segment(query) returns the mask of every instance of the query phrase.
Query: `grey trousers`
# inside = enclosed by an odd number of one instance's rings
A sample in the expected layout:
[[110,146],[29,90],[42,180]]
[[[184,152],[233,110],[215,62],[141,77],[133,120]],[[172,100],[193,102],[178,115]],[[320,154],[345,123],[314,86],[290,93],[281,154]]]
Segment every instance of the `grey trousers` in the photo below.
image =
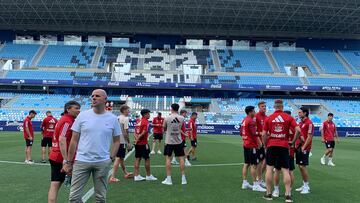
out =
[[97,203],[102,203],[106,202],[106,198],[108,179],[108,175],[110,168],[111,160],[107,160],[107,161],[92,163],[76,161],[74,164],[73,169],[69,200],[70,203],[81,203],[82,196],[83,190],[89,179],[92,174],[95,195],[95,199]]

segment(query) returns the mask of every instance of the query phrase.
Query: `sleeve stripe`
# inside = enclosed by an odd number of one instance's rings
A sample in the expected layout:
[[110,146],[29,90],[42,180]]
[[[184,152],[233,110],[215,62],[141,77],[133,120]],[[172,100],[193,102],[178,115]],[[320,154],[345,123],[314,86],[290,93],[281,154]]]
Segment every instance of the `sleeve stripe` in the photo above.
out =
[[70,123],[65,123],[62,129],[60,136],[65,137],[66,137],[66,134],[70,125],[68,124]]

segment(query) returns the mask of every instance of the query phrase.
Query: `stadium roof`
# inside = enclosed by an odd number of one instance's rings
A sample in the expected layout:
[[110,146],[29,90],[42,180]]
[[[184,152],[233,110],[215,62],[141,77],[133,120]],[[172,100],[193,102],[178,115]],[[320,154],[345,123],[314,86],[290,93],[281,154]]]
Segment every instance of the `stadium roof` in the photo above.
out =
[[298,38],[303,37],[326,38],[345,38],[360,39],[360,0],[354,0],[1,0],[0,5],[0,29],[45,31],[84,32],[142,34],[172,34],[188,36],[213,36],[236,37],[285,37]]

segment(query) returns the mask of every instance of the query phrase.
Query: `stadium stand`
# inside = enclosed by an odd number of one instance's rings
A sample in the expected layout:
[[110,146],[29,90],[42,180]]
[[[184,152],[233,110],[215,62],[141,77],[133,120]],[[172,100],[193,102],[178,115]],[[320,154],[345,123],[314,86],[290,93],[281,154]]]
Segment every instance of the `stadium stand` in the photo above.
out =
[[339,52],[346,60],[352,67],[352,68],[356,74],[360,74],[360,51],[353,51],[343,50],[339,50]]
[[41,45],[31,44],[17,44],[7,43],[0,51],[0,59],[18,59],[25,60],[25,62],[24,66],[29,66],[31,63],[40,46]]
[[78,67],[89,68],[93,58],[96,48],[95,46],[82,46],[62,45],[49,45],[46,50],[43,56],[39,62],[37,66],[40,67],[67,67],[76,68]]
[[25,70],[12,70],[7,72],[5,78],[12,79],[29,79],[50,80],[81,80],[102,81],[109,81],[111,78],[111,73],[101,72],[79,72],[71,71],[73,72],[57,71],[49,71]]
[[[109,97],[113,101],[120,101],[121,99],[137,113],[143,108],[152,109],[154,116],[158,110],[166,114],[170,111],[169,107],[171,103],[209,103],[209,109],[204,112],[199,112],[205,119],[199,124],[227,124],[238,125],[245,115],[244,108],[249,105],[257,106],[258,101],[263,101],[267,102],[268,113],[274,110],[272,106],[274,99],[244,98],[218,98],[214,100],[204,97],[184,97],[182,98],[174,96],[146,96],[142,95],[130,96],[113,96]],[[62,113],[63,104],[70,100],[76,100],[81,104],[83,110],[90,108],[90,101],[87,96],[58,94],[54,95],[50,94],[28,94],[6,93],[0,93],[1,104],[0,113],[0,121],[21,121],[27,114],[30,109],[35,109],[40,114],[35,120],[41,120],[45,115],[46,110],[51,110],[57,118]],[[320,111],[312,112],[310,117],[316,126],[320,126],[322,121],[325,119],[328,112],[332,112],[336,115],[334,119],[338,126],[343,127],[360,127],[359,115],[358,110],[360,107],[360,101],[356,100],[349,101],[345,100],[306,99],[284,99],[284,105],[286,110],[292,111],[294,116],[298,115],[296,111],[299,106],[306,105],[319,106]]]
[[307,78],[311,86],[312,85],[324,85],[343,86],[360,86],[360,78],[349,78],[351,77],[343,78],[333,78],[315,77],[309,77]]
[[343,65],[337,60],[335,55],[333,51],[315,50],[311,50],[311,52],[318,62],[321,67],[325,72],[325,73],[332,74],[337,74],[344,75],[349,74]]
[[273,50],[272,53],[279,66],[281,72],[285,72],[285,66],[305,66],[309,68],[313,74],[317,74],[318,73],[316,69],[309,59],[308,58],[305,52],[306,51],[301,50],[291,51],[283,51]]
[[254,72],[271,73],[273,72],[269,64],[263,51],[255,51],[235,50],[228,49],[224,50],[217,50],[219,57],[223,73],[224,72]]

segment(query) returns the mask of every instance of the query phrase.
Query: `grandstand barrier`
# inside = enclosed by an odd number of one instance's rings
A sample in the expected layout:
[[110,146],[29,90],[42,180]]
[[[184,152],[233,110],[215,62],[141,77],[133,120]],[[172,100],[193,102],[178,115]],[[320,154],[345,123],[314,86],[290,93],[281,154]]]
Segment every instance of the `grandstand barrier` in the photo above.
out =
[[360,86],[323,86],[301,85],[268,85],[226,84],[221,83],[215,84],[193,83],[179,83],[145,82],[131,82],[109,81],[99,81],[77,80],[43,80],[21,79],[0,79],[0,84],[5,85],[34,85],[71,86],[106,87],[121,88],[126,87],[153,88],[174,89],[172,88],[189,89],[200,89],[223,90],[230,90],[257,91],[293,91],[310,92],[314,91],[337,92],[360,92]]
[[[239,135],[239,130],[240,126],[238,125],[212,125],[200,124],[198,125],[197,126],[197,130],[199,134],[213,134],[234,135]],[[13,121],[0,121],[0,131],[12,131],[14,132],[19,131],[23,131],[23,122]],[[337,129],[340,137],[360,137],[360,128],[352,127],[339,127]],[[40,128],[41,122],[37,121],[33,121],[33,126],[35,131],[40,132]],[[130,132],[134,132],[135,120],[134,120],[130,122]],[[315,127],[315,136],[320,136],[320,134],[319,127]]]

